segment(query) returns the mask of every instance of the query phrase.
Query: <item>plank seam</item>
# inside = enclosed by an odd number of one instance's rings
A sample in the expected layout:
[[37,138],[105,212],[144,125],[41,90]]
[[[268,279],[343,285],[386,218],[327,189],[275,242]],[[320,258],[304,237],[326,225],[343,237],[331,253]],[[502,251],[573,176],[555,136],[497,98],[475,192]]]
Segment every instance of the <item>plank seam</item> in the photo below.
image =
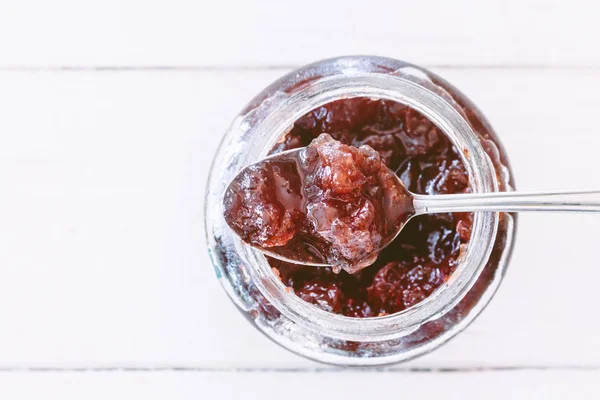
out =
[[304,373],[308,374],[317,373],[337,373],[352,372],[379,373],[383,372],[390,373],[416,373],[420,374],[427,373],[477,373],[500,372],[539,371],[600,371],[600,365],[581,366],[571,365],[561,366],[508,366],[486,367],[460,367],[456,368],[448,367],[431,368],[425,367],[395,367],[373,368],[359,368],[355,367],[349,368],[324,367],[308,368],[220,368],[177,366],[143,366],[135,367],[126,366],[70,367],[0,367],[0,373],[27,372],[25,373],[47,372],[56,373],[85,372],[143,372],[156,373],[165,372],[218,373]]
[[[256,71],[288,71],[299,67],[299,65],[217,65],[213,66],[197,65],[84,65],[69,65],[47,66],[25,65],[0,65],[0,72],[131,72],[140,71],[163,72],[175,71],[204,72],[233,72]],[[600,70],[600,65],[547,65],[539,64],[521,65],[499,64],[492,65],[460,64],[422,64],[422,66],[429,69],[448,70],[544,70],[567,71],[595,71]]]

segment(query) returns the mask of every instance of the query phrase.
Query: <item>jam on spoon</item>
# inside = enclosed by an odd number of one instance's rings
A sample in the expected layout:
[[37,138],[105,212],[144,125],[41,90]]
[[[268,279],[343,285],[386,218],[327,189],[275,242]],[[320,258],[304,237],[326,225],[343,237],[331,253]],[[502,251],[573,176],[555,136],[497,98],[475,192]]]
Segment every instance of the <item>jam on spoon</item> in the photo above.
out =
[[341,269],[353,273],[375,262],[380,251],[394,239],[401,227],[414,213],[411,195],[398,180],[395,174],[387,168],[377,151],[366,145],[358,148],[340,143],[327,134],[322,134],[303,149],[276,154],[244,169],[230,184],[224,196],[225,219],[229,225],[245,242],[281,259],[316,265],[332,265],[337,273]]

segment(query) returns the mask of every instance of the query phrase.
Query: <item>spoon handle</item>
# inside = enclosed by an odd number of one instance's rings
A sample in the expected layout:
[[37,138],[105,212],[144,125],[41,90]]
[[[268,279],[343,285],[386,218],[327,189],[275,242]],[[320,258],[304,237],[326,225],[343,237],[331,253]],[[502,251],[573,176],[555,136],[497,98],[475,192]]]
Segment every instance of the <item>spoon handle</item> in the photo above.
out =
[[417,215],[433,213],[489,211],[504,212],[544,211],[561,212],[600,212],[600,188],[591,190],[563,191],[529,192],[502,192],[470,194],[432,195],[422,195],[414,194],[414,207]]

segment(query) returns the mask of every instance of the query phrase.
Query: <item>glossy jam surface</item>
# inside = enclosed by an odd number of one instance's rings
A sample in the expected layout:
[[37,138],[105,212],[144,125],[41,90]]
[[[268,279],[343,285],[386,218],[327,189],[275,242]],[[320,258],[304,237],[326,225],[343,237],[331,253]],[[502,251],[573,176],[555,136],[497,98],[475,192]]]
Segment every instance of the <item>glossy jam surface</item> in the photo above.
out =
[[[423,300],[447,280],[456,267],[458,258],[470,236],[472,215],[460,213],[419,216],[409,221],[400,234],[379,256],[375,263],[352,275],[343,271],[336,275],[330,268],[302,267],[270,259],[270,263],[282,279],[300,298],[327,311],[354,317],[366,317],[390,314],[403,310]],[[272,153],[307,146],[322,133],[327,133],[340,142],[358,147],[367,144],[378,152],[382,161],[398,175],[410,191],[425,194],[458,193],[468,190],[468,177],[461,159],[445,135],[427,119],[413,109],[395,102],[357,98],[337,101],[315,109],[298,120],[292,129],[272,151]]]
[[331,264],[336,272],[343,268],[347,272],[353,273],[373,263],[381,249],[393,239],[399,227],[410,217],[412,209],[412,198],[382,161],[378,152],[366,145],[356,148],[332,139],[328,134],[321,134],[306,147],[296,152],[288,152],[268,158],[241,171],[228,187],[224,197],[225,218],[231,228],[247,243],[293,260]]

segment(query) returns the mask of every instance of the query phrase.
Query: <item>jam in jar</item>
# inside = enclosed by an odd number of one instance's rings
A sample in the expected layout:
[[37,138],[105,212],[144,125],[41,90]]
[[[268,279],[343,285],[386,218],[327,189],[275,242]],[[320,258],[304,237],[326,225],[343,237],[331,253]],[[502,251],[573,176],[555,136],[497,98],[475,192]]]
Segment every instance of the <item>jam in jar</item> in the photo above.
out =
[[307,146],[323,132],[347,146],[369,146],[412,192],[432,195],[439,194],[512,190],[512,180],[506,156],[498,139],[482,114],[463,94],[442,79],[426,70],[400,61],[378,57],[342,57],[308,65],[281,78],[257,96],[233,123],[216,155],[207,190],[206,215],[208,244],[218,277],[240,310],[265,334],[288,349],[319,361],[347,365],[374,365],[402,361],[432,350],[463,329],[485,306],[497,288],[506,269],[512,247],[515,216],[503,213],[449,213],[418,216],[409,221],[397,238],[381,252],[373,264],[354,273],[290,264],[270,258],[244,244],[228,227],[221,207],[226,187],[241,169],[274,153]]
[[[270,264],[278,270],[283,282],[294,290],[299,297],[325,310],[353,317],[369,317],[394,313],[405,309],[423,300],[449,278],[456,266],[461,249],[469,240],[473,215],[468,213],[420,215],[409,221],[396,239],[380,254],[375,263],[353,274],[343,271],[336,275],[330,268],[314,268],[285,263],[271,258]],[[335,139],[357,147],[366,144],[378,151],[385,164],[399,176],[411,192],[434,195],[466,192],[468,188],[468,175],[457,151],[441,130],[414,109],[396,102],[363,98],[352,98],[332,102],[311,111],[300,118],[292,129],[271,152],[276,152],[307,146],[322,133],[327,133]]]

